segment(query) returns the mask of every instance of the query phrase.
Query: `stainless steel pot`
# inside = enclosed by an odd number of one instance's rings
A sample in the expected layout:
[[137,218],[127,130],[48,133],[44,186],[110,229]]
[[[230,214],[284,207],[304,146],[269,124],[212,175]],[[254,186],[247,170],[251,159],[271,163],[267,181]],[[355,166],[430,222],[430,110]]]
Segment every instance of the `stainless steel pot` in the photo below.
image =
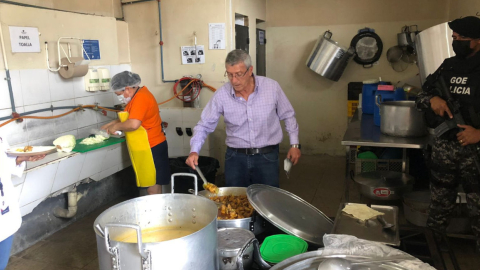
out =
[[415,45],[418,56],[418,63],[420,79],[422,84],[425,82],[427,76],[435,72],[446,58],[453,57],[455,54],[452,47],[452,31],[446,22],[421,31],[416,37]]
[[424,113],[419,111],[415,107],[415,101],[389,101],[380,103],[379,100],[375,100],[380,109],[380,113],[381,117],[380,122],[380,129],[383,134],[400,137],[420,137],[427,134],[427,130],[425,122]]
[[407,174],[398,172],[388,171],[378,171],[372,172],[362,173],[353,177],[353,179],[360,187],[361,194],[371,199],[378,200],[396,200],[401,199],[403,194],[412,190],[414,182],[414,178]]
[[[256,235],[263,233],[265,230],[265,224],[266,222],[264,218],[259,215],[255,212],[254,212],[253,216],[248,218],[227,220],[218,220],[217,224],[218,228],[241,228],[252,231]],[[232,195],[236,196],[241,195],[246,195],[247,188],[243,187],[223,187],[219,189],[219,194],[213,194],[205,190],[198,192],[205,197],[224,196]]]
[[251,241],[255,238],[254,234],[250,231],[239,228],[222,228],[218,230],[218,241],[219,263],[221,270],[237,270],[240,259],[244,267],[248,269],[252,266],[253,260],[254,245],[251,244]]
[[[192,176],[197,190],[197,178],[195,174],[181,173],[172,174],[172,194],[153,195],[132,199],[116,205],[104,211],[94,222],[96,235],[99,264],[101,270],[152,270],[179,269],[186,270],[195,269],[218,270],[217,237],[217,206],[210,200],[202,197],[183,194],[173,194],[174,186],[174,177],[179,176]],[[193,232],[182,237],[166,241],[146,243],[142,241],[142,229],[157,228],[190,230]],[[137,243],[128,243],[121,240],[126,233],[136,233]]]
[[410,46],[414,47],[415,45],[415,39],[417,34],[419,33],[417,25],[413,25],[409,26],[406,26],[402,27],[402,32],[397,34],[397,42],[399,46]]
[[355,51],[353,47],[348,49],[343,48],[335,41],[331,40],[332,34],[330,31],[326,31],[323,36],[319,37],[310,55],[307,60],[306,65],[312,70],[322,76],[334,81],[338,81],[345,69],[350,58],[354,55]]

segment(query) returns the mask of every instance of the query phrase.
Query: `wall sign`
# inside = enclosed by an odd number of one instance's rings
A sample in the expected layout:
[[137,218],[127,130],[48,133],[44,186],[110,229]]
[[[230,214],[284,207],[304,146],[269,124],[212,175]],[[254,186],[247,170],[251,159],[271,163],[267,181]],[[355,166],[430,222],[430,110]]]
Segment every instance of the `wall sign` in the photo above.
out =
[[[98,60],[100,59],[100,55],[99,40],[83,40],[83,47],[85,51],[83,53],[83,58],[86,60],[90,59],[91,60]],[[87,54],[84,53],[86,52]],[[87,56],[88,53],[88,58]]]
[[209,23],[209,49],[212,50],[224,50],[226,45],[225,42],[225,23]]
[[40,45],[38,28],[31,27],[27,27],[9,26],[10,37],[12,50],[13,53],[23,53],[36,52],[40,52]]
[[204,64],[205,62],[205,54],[204,45],[199,45],[195,46],[181,46],[181,50],[182,64]]

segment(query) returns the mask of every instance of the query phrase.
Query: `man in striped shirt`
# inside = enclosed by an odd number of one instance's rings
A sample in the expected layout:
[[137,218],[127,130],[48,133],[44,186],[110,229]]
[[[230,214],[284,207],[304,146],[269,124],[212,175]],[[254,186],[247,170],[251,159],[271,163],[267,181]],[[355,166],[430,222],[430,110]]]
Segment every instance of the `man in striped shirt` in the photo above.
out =
[[225,75],[230,81],[217,90],[203,111],[201,119],[194,128],[194,135],[190,141],[191,151],[186,163],[193,168],[198,164],[199,152],[208,134],[214,131],[222,114],[223,114],[226,127],[226,138],[227,150],[225,156],[225,176],[226,186],[246,187],[252,184],[264,184],[279,187],[279,143],[283,140],[283,135],[280,121],[284,121],[286,130],[289,135],[291,147],[286,157],[295,165],[301,156],[300,146],[298,136],[299,129],[293,108],[282,89],[276,81],[265,77],[254,75],[250,56],[244,50],[234,50],[228,54],[225,63],[226,71]]

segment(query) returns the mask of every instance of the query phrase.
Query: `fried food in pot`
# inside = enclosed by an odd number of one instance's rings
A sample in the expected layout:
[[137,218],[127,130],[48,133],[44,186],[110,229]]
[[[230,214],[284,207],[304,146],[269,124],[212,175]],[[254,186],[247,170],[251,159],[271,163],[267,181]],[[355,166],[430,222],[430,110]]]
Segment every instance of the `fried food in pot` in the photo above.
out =
[[216,196],[210,197],[210,199],[217,202],[222,203],[221,207],[219,208],[219,212],[218,219],[239,219],[251,217],[253,213],[254,209],[250,204],[246,195],[241,195],[237,196],[231,195],[226,196]]

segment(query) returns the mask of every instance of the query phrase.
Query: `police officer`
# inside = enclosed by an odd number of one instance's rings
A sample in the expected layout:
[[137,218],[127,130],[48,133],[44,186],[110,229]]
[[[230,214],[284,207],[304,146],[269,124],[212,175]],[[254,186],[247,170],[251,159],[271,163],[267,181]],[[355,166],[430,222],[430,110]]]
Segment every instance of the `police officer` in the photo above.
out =
[[457,187],[461,183],[466,194],[469,213],[472,219],[472,229],[477,239],[477,249],[480,249],[480,190],[479,185],[480,175],[475,165],[473,157],[467,154],[464,147],[468,145],[474,145],[480,143],[480,27],[480,18],[471,16],[454,20],[448,23],[453,32],[453,39],[452,46],[456,55],[445,60],[436,72],[428,77],[416,101],[417,108],[426,110],[427,124],[434,129],[448,118],[452,118],[452,113],[449,109],[446,102],[434,85],[439,75],[443,77],[451,93],[452,97],[460,103],[462,115],[466,123],[448,131],[441,136],[434,139],[430,158],[427,162],[431,172],[431,201],[427,226],[440,231],[445,231],[449,217],[455,207],[457,195]]

